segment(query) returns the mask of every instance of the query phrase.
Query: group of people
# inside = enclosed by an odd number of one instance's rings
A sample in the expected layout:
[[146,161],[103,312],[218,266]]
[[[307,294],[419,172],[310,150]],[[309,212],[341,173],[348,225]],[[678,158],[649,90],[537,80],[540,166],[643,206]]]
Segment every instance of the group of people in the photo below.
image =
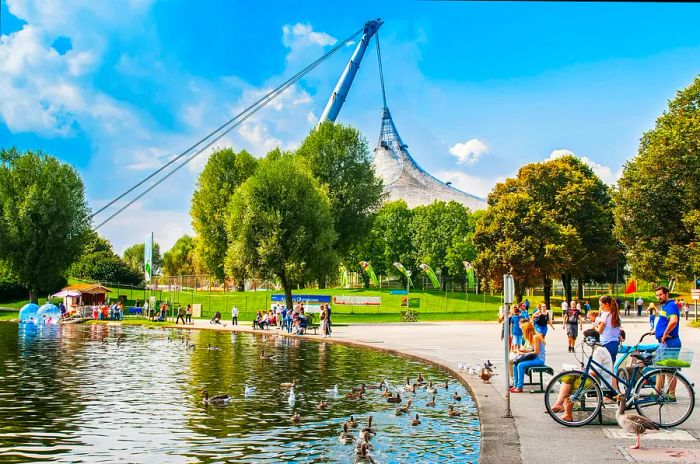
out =
[[109,305],[95,306],[92,307],[92,316],[94,320],[117,320],[121,321],[123,318],[124,304],[120,301]]
[[[499,322],[503,322],[502,338],[508,333],[513,365],[513,385],[509,391],[516,393],[522,392],[525,373],[530,367],[545,365],[546,355],[546,344],[545,339],[549,328],[554,329],[551,315],[544,303],[531,315],[527,303],[520,303],[511,307],[507,315],[503,309],[499,315]],[[584,337],[593,337],[604,349],[597,354],[600,364],[613,368],[620,344],[624,341],[625,336],[620,315],[619,301],[607,294],[599,299],[599,311],[592,310],[587,300],[582,310],[580,303],[566,304],[563,321],[568,339],[568,350],[573,353],[579,329],[583,329],[584,318],[591,322],[591,327],[583,333]],[[681,315],[681,310],[675,300],[671,299],[668,287],[661,286],[656,288],[656,296],[660,305],[652,322],[651,332],[658,341],[660,350],[669,349],[679,350],[681,346],[679,331],[679,322]]]
[[[307,331],[310,320],[305,311],[303,302],[299,301],[291,311],[286,305],[275,303],[269,311],[258,311],[253,322],[253,329],[268,329],[275,327],[297,335],[302,335]],[[320,327],[323,337],[330,337],[332,324],[331,319],[331,308],[329,304],[323,303],[320,307]],[[232,324],[237,326],[238,320],[238,309],[235,305],[232,309]]]

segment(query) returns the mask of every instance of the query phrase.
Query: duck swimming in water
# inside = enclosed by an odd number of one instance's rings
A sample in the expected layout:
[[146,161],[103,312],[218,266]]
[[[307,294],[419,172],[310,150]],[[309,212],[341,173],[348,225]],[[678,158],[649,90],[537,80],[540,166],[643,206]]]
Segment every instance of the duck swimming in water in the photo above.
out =
[[453,405],[449,405],[448,408],[448,416],[451,417],[457,417],[461,415],[461,414],[459,411],[455,410]]
[[446,380],[444,384],[441,385],[444,389],[448,389],[449,387],[449,380]]
[[317,409],[324,410],[328,408],[329,407],[329,403],[325,401],[322,400],[316,407]]
[[220,348],[217,346],[212,346],[209,342],[207,350],[208,349],[210,351],[220,351]]
[[366,463],[371,464],[375,464],[376,462],[373,457],[369,453],[369,447],[367,443],[362,443],[359,450],[356,453],[355,464]]
[[251,395],[255,392],[256,388],[255,386],[250,386],[245,385],[244,388],[244,396],[246,396],[246,397]]
[[422,375],[422,373],[419,373],[416,381],[419,385],[420,384],[426,383],[426,381]]
[[294,423],[298,423],[301,421],[301,417],[299,413],[297,412],[298,413],[294,413],[289,420]]
[[342,431],[339,436],[339,441],[344,444],[350,444],[354,442],[355,440],[354,435],[350,432],[348,430],[348,425],[345,421],[342,426]]
[[411,420],[411,425],[414,426],[420,425],[421,423],[420,419],[418,414],[416,414],[415,419]]
[[433,386],[432,382],[433,381],[429,382],[427,388],[426,386],[426,391],[430,394],[434,394],[437,392],[437,388]]
[[334,395],[338,395],[339,393],[338,386],[336,383],[333,388],[329,389],[326,389],[326,392]]
[[370,415],[368,418],[368,426],[361,429],[362,434],[363,433],[367,432],[369,435],[371,437],[376,435],[376,431],[372,428],[373,416]]
[[266,355],[264,349],[261,353],[260,358],[263,360],[272,360],[274,356],[275,355]]
[[400,415],[408,413],[409,410],[412,402],[412,398],[409,398],[406,403],[405,405],[401,406],[396,409],[396,415]]
[[358,391],[356,392],[352,391],[348,393],[344,396],[348,399],[362,399],[363,395],[363,391]]
[[403,402],[400,396],[400,392],[399,394],[397,391],[396,396],[392,396],[388,397],[386,401],[389,403],[393,403],[395,404]]
[[392,396],[391,392],[387,389],[389,388],[384,388],[382,392],[382,396],[387,397],[387,398]]
[[202,395],[203,393],[204,398],[203,400],[205,404],[221,405],[225,405],[233,399],[227,394],[222,394],[211,397],[210,398],[207,390],[202,390]]
[[280,383],[280,387],[287,388],[291,388],[296,386],[296,380],[295,378],[292,382],[288,382]]
[[430,407],[434,407],[436,403],[435,402],[435,395],[433,395],[431,400],[427,402],[426,401],[426,406]]
[[353,415],[352,414],[347,422],[348,426],[352,428],[356,428],[358,426],[358,422],[355,420]]
[[461,401],[462,397],[455,391],[452,396],[452,398],[456,401]]

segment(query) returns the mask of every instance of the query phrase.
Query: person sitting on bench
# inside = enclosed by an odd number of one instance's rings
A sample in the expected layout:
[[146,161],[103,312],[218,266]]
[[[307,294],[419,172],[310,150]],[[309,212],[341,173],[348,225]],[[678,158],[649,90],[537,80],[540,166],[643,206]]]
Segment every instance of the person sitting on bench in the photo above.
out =
[[524,320],[521,324],[523,335],[529,346],[533,347],[533,350],[518,349],[516,358],[513,364],[513,373],[514,385],[510,388],[510,392],[515,393],[522,393],[525,373],[528,368],[545,365],[546,347],[544,337],[540,334],[536,333],[533,323],[528,320]]
[[217,310],[215,314],[210,321],[210,324],[220,324],[221,318],[222,317],[220,312],[218,311]]

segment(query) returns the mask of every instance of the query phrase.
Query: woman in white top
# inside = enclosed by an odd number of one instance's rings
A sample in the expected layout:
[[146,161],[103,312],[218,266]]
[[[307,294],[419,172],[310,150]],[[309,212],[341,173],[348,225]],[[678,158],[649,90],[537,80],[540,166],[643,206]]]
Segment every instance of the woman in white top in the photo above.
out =
[[610,295],[604,295],[599,301],[601,311],[600,315],[593,326],[600,335],[600,343],[609,351],[613,364],[615,361],[619,347],[619,339],[621,324],[619,309],[615,300]]

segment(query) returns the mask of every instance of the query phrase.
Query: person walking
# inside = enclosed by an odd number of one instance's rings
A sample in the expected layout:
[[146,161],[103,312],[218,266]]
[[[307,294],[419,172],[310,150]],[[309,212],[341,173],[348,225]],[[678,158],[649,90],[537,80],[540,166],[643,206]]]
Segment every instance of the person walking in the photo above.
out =
[[183,308],[178,304],[177,310],[176,325],[178,324],[181,319],[184,326],[186,324],[185,317],[185,312]]
[[656,308],[653,302],[651,302],[648,307],[649,321],[650,327],[652,331],[653,331],[655,327],[656,311],[657,313]]
[[617,302],[607,294],[599,299],[599,304],[602,312],[594,324],[594,327],[600,335],[600,343],[607,349],[610,354],[611,358],[614,364],[618,352],[621,323]]
[[521,313],[519,305],[513,305],[512,310],[513,311],[512,315],[508,318],[509,320],[511,335],[511,349],[516,352],[523,344],[523,333],[520,322],[523,319]]
[[549,313],[546,304],[542,304],[533,314],[532,318],[534,325],[535,331],[545,337],[548,331],[548,324],[554,331],[554,327]]
[[643,308],[644,301],[643,300],[640,295],[640,297],[636,300],[637,312],[637,316],[640,317],[641,317]]
[[578,333],[579,325],[582,329],[581,311],[572,303],[564,316],[564,320],[568,341],[568,351],[573,353],[575,350],[575,344]]
[[235,304],[232,309],[232,325],[238,325],[238,320],[239,310]]
[[188,304],[186,308],[186,323],[188,324],[192,324],[192,308],[190,304]]
[[629,301],[625,300],[624,305],[624,315],[629,317],[631,304]]
[[329,303],[326,303],[325,306],[327,316],[326,321],[327,338],[331,336],[332,328],[332,323],[331,319],[332,309]]

